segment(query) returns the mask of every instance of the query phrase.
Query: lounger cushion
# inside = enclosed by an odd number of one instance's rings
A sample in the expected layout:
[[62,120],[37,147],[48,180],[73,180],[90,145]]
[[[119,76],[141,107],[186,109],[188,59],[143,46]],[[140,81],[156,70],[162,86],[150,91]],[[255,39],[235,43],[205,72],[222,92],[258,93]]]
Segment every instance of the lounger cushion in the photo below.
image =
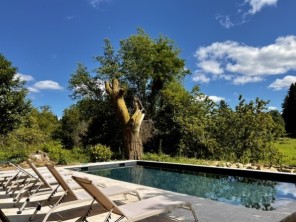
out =
[[148,215],[156,215],[162,213],[171,211],[176,208],[184,206],[185,203],[181,201],[176,201],[171,199],[164,196],[158,196],[142,200],[139,202],[135,202],[125,205],[117,206],[128,219],[132,219],[135,218],[140,219],[145,218],[150,216]]

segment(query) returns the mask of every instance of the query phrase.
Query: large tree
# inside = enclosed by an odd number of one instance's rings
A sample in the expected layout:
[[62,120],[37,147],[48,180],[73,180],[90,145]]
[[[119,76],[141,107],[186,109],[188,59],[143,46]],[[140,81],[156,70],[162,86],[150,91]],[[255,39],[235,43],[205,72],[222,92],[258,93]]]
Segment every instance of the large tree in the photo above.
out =
[[6,59],[1,53],[0,56],[0,114],[1,112],[0,119],[0,135],[6,135],[10,132],[17,128],[21,123],[25,114],[26,116],[30,109],[30,102],[26,98],[28,90],[24,87],[24,83],[17,75],[17,68],[13,67],[11,62]]
[[[140,129],[145,115],[148,119],[152,119],[157,116],[162,99],[160,91],[165,87],[165,85],[173,80],[180,80],[183,76],[189,72],[184,69],[184,60],[179,58],[180,50],[176,48],[173,42],[166,37],[161,36],[156,39],[151,39],[144,31],[140,29],[137,34],[130,37],[120,42],[120,48],[116,53],[109,40],[105,40],[104,54],[96,58],[100,65],[97,69],[96,75],[92,76],[85,72],[85,68],[79,67],[76,73],[71,77],[70,86],[74,91],[73,95],[78,95],[83,99],[95,96],[98,100],[110,98],[115,106],[116,112],[123,126],[112,130],[117,131],[123,128],[125,156],[130,159],[141,159],[142,155],[142,142]],[[98,87],[104,80],[106,93],[102,93],[101,87]],[[146,111],[144,113],[144,106]]]
[[142,144],[142,140],[140,134],[140,130],[145,114],[144,109],[140,100],[136,97],[134,97],[134,111],[132,115],[130,115],[127,107],[124,100],[125,90],[124,88],[120,87],[118,80],[114,78],[111,85],[107,80],[105,84],[106,91],[111,97],[113,102],[116,106],[118,114],[124,126],[124,138],[125,154],[128,159],[141,159],[143,150]]
[[286,132],[291,135],[295,136],[296,134],[296,114],[295,116],[296,110],[296,83],[292,83],[289,89],[287,96],[286,96],[282,105],[283,110],[282,115],[285,121],[285,124]]

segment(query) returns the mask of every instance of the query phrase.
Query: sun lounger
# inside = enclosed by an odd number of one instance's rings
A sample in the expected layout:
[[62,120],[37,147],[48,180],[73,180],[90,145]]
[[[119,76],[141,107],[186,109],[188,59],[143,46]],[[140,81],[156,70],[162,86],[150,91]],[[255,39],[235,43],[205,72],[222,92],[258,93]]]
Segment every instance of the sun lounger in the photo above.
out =
[[[39,195],[49,194],[55,189],[58,187],[58,183],[51,173],[47,171],[48,172],[43,172],[41,173],[31,161],[32,160],[27,160],[27,162],[33,171],[36,175],[37,176],[36,181],[34,184],[29,184],[23,187],[19,192],[14,199],[14,201],[16,201],[15,205],[16,207],[21,200],[25,195],[27,197],[24,203],[23,204],[19,209],[18,214],[21,214],[24,209],[26,206],[35,195]],[[72,174],[67,173],[63,175],[68,177],[67,180],[69,180]]]
[[168,213],[177,208],[182,208],[186,209],[191,210],[195,221],[198,221],[196,214],[194,210],[189,202],[177,201],[171,199],[164,196],[158,196],[146,199],[136,202],[119,206],[118,206],[106,195],[104,193],[101,188],[94,185],[91,180],[73,176],[73,178],[82,188],[86,190],[89,195],[93,198],[93,201],[89,208],[86,212],[78,221],[87,221],[87,217],[91,211],[93,202],[96,201],[102,206],[109,212],[104,221],[104,222],[108,222],[111,218],[111,214],[116,214],[121,217],[115,221],[119,221],[125,218],[125,221],[137,221],[143,219],[163,213]]
[[[48,169],[59,183],[59,186],[63,188],[63,193],[59,199],[53,204],[51,204],[52,208],[47,214],[44,219],[43,221],[46,221],[49,216],[60,208],[69,205],[71,205],[76,206],[73,204],[84,202],[88,203],[92,200],[91,196],[86,192],[76,183],[75,183],[80,189],[81,190],[73,189],[73,188],[70,184],[65,181],[63,177],[57,170],[54,166],[50,165],[46,165]],[[123,195],[126,197],[127,194],[135,196],[140,200],[141,200],[139,193],[135,190],[118,186],[105,187],[101,185],[103,184],[98,184],[94,186],[100,186],[102,191],[106,196]],[[54,191],[53,190],[53,194],[50,195],[47,200],[44,201],[38,205],[34,213],[33,214],[30,218],[30,220],[34,220],[34,219],[36,215],[46,203],[50,202],[54,193]]]
[[[31,182],[37,181],[35,180],[40,177],[35,173],[29,170],[23,168],[18,165],[12,164],[14,163],[8,163],[15,168],[15,172],[9,171],[11,172],[5,173],[4,172],[0,174],[0,184],[6,192],[8,194],[12,189],[12,188],[18,184],[19,186],[23,185],[27,185]],[[40,174],[41,172],[43,175],[43,177],[49,177],[51,174],[47,171],[46,173],[40,170]],[[18,187],[13,190],[17,191],[19,187]]]
[[22,177],[23,175],[23,174],[20,170],[16,170],[13,172],[2,172],[0,176],[0,186],[4,189],[2,190],[6,190],[6,188],[11,181],[16,180]]
[[20,190],[20,188],[29,184],[32,183],[36,182],[37,178],[36,176],[19,166],[12,163],[8,163],[12,166],[17,170],[16,174],[12,177],[7,180],[3,186],[4,189],[8,195],[10,192],[10,196],[13,196],[16,191]]

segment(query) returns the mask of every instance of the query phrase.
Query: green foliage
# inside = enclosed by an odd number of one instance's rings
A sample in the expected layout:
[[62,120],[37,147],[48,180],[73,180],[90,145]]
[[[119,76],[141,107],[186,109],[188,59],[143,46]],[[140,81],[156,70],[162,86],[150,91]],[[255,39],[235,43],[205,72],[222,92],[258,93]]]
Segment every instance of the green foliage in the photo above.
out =
[[271,143],[277,138],[276,130],[277,126],[273,120],[271,115],[266,110],[267,102],[261,100],[257,98],[255,102],[251,100],[248,104],[240,95],[239,99],[239,103],[233,112],[228,106],[220,106],[214,118],[215,126],[213,133],[213,136],[216,140],[219,147],[217,154],[224,159],[234,158],[236,160],[244,163],[249,162],[257,162],[260,160],[266,160],[270,159],[271,155],[274,157],[272,161],[276,161],[276,153]]
[[269,113],[272,117],[273,121],[274,121],[275,125],[274,133],[277,138],[283,137],[285,134],[286,133],[285,128],[285,122],[281,114],[278,110],[273,110],[269,111]]
[[152,39],[142,29],[138,29],[138,33],[120,42],[121,49],[120,47],[119,53],[120,61],[122,61],[120,70],[122,75],[121,80],[126,83],[131,93],[136,94],[142,101],[144,106],[147,110],[147,115],[152,118],[157,115],[157,107],[162,101],[160,92],[165,86],[169,82],[182,79],[185,75],[189,73],[185,68],[185,61],[179,57],[180,51],[174,44],[174,42],[168,38],[162,35],[156,39]]
[[[180,50],[174,45],[173,41],[163,36],[153,39],[142,30],[140,28],[137,33],[121,41],[119,50],[115,51],[110,41],[105,38],[104,54],[96,57],[99,64],[95,74],[90,74],[85,66],[79,64],[75,73],[71,75],[68,88],[72,89],[72,98],[78,100],[76,107],[79,111],[79,118],[69,115],[65,112],[61,122],[63,126],[60,132],[64,146],[70,148],[76,145],[81,145],[85,147],[99,143],[109,145],[113,152],[119,152],[123,147],[122,136],[123,135],[122,127],[119,123],[114,109],[101,84],[106,80],[110,80],[117,77],[127,90],[125,97],[125,101],[128,107],[132,107],[133,97],[137,94],[146,110],[145,115],[150,122],[162,121],[164,129],[155,129],[154,132],[167,131],[172,127],[164,122],[171,122],[164,112],[164,109],[158,109],[164,102],[160,92],[166,85],[173,81],[180,81],[189,71],[184,68],[185,64],[184,60],[179,58]],[[153,144],[153,148],[160,147],[163,142],[170,141],[168,133],[164,133],[168,136],[155,138],[149,145]],[[87,130],[80,135],[76,134],[73,126],[79,126],[83,125],[86,123]],[[75,124],[72,125],[71,121],[67,122],[67,119],[76,118]],[[171,136],[177,136],[179,130],[173,130]],[[80,144],[74,142],[77,135]],[[170,112],[167,116],[171,117]],[[158,118],[162,115],[162,119]]]
[[79,109],[77,105],[73,105],[68,108],[64,110],[64,112],[63,116],[60,121],[60,127],[58,131],[57,135],[60,139],[64,147],[68,149],[72,149],[74,146],[78,147],[82,145],[82,141],[81,137],[83,136],[87,129],[87,122],[83,120]]
[[232,161],[236,161],[244,163],[249,162],[257,162],[261,160],[268,160],[271,162],[277,163],[279,159],[279,155],[272,146],[272,142],[283,132],[279,132],[280,125],[274,121],[271,114],[266,111],[267,102],[257,99],[248,103],[240,96],[239,103],[233,111],[223,100],[218,106],[199,92],[199,88],[196,86],[190,94],[176,82],[168,85],[162,92],[164,96],[167,107],[171,107],[174,121],[180,128],[180,140],[176,141],[179,147],[179,151],[173,155],[201,158],[208,158]]
[[0,163],[3,164],[8,164],[10,162],[16,164],[20,163],[24,161],[28,158],[28,154],[25,152],[15,153],[17,152],[9,153],[6,151],[4,151],[0,150]]
[[296,114],[295,116],[296,110],[296,83],[292,83],[288,91],[288,93],[284,100],[283,104],[282,105],[283,110],[282,115],[285,121],[286,126],[285,124],[286,131],[287,133],[293,136],[296,136]]
[[[178,146],[178,150],[172,155],[178,155],[190,157],[196,157],[200,158],[211,157],[213,154],[214,142],[209,133],[208,128],[211,120],[210,116],[213,105],[212,101],[209,100],[201,94],[198,87],[194,87],[191,93],[185,90],[182,85],[178,82],[172,82],[168,84],[162,92],[164,99],[165,103],[163,108],[167,110],[171,110],[170,112],[172,116],[170,117],[178,127],[180,136],[178,141],[174,139],[173,140]],[[165,119],[162,121],[166,121]]]
[[94,100],[99,99],[101,98],[104,91],[103,92],[102,86],[101,88],[103,82],[99,82],[97,78],[91,76],[86,67],[82,64],[78,64],[77,69],[75,73],[71,74],[71,77],[69,81],[69,87],[73,92],[71,96],[74,99],[80,100],[84,98],[86,98]]
[[11,62],[7,60],[1,53],[0,56],[0,114],[1,112],[0,119],[0,135],[6,135],[15,129],[17,129],[22,122],[24,118],[30,110],[31,106],[30,102],[26,99],[27,91],[24,87],[24,82],[20,80],[17,76],[17,69],[12,66]]
[[111,160],[112,154],[112,152],[109,147],[101,144],[97,144],[97,145],[90,147],[89,150],[90,155],[91,159],[92,162],[96,162],[107,161]]
[[90,158],[88,152],[87,152],[83,149],[75,147],[71,150],[63,149],[60,143],[56,142],[51,142],[53,143],[48,143],[43,145],[42,150],[47,153],[48,153],[50,159],[54,161],[58,164],[64,165],[78,163],[84,163],[89,162]]
[[[140,28],[137,33],[121,41],[119,50],[115,51],[110,41],[105,39],[104,54],[96,57],[99,64],[96,73],[90,74],[85,66],[79,64],[76,72],[72,75],[69,83],[72,90],[72,97],[79,101],[73,106],[66,110],[62,119],[61,136],[64,146],[70,148],[77,146],[87,147],[97,144],[105,144],[110,147],[113,152],[118,153],[122,150],[122,139],[123,131],[115,115],[114,109],[109,109],[112,105],[109,99],[104,92],[103,81],[118,78],[125,87],[125,102],[129,108],[132,103],[132,98],[136,93],[145,108],[145,115],[146,121],[151,123],[152,129],[144,147],[146,151],[168,154],[170,155],[212,159],[219,159],[243,162],[255,162],[269,160],[277,163],[279,155],[271,144],[274,140],[283,134],[283,125],[279,113],[267,112],[266,108],[267,102],[257,99],[248,103],[240,96],[238,105],[233,110],[223,101],[218,105],[200,92],[199,87],[195,86],[189,93],[182,84],[183,77],[190,72],[185,69],[185,63],[183,59],[179,58],[180,50],[174,45],[173,41],[163,36],[153,39]],[[144,136],[146,128],[142,128],[141,132]]]
[[1,149],[5,150],[11,154],[14,153],[23,153],[23,152],[27,153],[34,152],[39,149],[38,147],[42,146],[45,142],[50,142],[54,139],[54,135],[57,128],[59,124],[57,118],[48,108],[42,108],[39,112],[39,110],[35,108],[31,109],[30,113],[24,118],[22,123],[19,128],[11,132],[4,137],[0,137],[0,151]]

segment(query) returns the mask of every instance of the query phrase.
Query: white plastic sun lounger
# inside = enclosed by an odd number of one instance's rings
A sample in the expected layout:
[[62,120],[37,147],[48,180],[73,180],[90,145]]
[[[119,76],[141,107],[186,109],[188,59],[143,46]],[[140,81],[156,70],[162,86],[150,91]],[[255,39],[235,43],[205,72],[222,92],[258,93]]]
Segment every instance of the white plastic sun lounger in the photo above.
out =
[[91,180],[73,176],[73,178],[82,188],[86,190],[89,195],[93,198],[93,201],[89,207],[88,211],[77,221],[87,221],[87,217],[91,211],[93,202],[96,201],[109,212],[104,221],[104,222],[108,222],[111,218],[111,214],[116,214],[121,217],[115,221],[119,221],[123,219],[127,219],[124,221],[137,221],[143,219],[163,213],[168,213],[177,208],[182,208],[186,209],[191,210],[195,221],[198,221],[196,214],[190,202],[176,201],[171,199],[164,196],[158,196],[150,198],[124,205],[118,206],[102,191],[102,189],[94,185]]
[[[90,203],[92,199],[91,196],[76,183],[75,184],[81,189],[75,190],[73,189],[71,185],[65,181],[61,174],[57,171],[55,167],[51,165],[46,165],[49,170],[58,182],[60,187],[62,187],[64,191],[63,192],[62,196],[61,196],[56,203],[52,204],[52,208],[50,210],[46,215],[43,220],[43,222],[47,220],[49,216],[60,208],[69,205],[73,205],[74,208],[75,204],[84,202],[86,203]],[[100,184],[96,185],[93,186],[100,186],[102,191],[107,196],[112,196],[121,194],[125,196],[125,198],[127,194],[135,196],[140,200],[141,200],[139,193],[135,190],[118,186],[104,187]],[[45,203],[50,201],[52,197],[50,194],[49,198],[38,205],[35,211],[30,218],[30,220],[34,220],[35,217],[38,212]]]

